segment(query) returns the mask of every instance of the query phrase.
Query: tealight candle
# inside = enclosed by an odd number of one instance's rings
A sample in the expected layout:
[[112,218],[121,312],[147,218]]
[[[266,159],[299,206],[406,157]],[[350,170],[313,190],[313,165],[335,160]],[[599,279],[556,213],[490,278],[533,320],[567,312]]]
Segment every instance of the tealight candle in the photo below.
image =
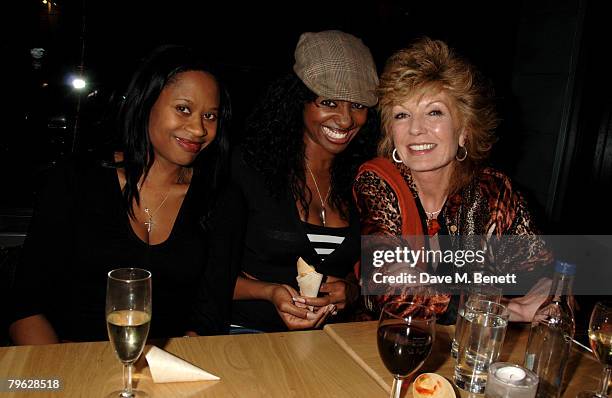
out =
[[531,371],[516,364],[501,362],[492,364],[489,368],[489,372],[485,389],[485,397],[490,398],[534,398],[536,393],[539,380],[537,375]]
[[510,383],[516,384],[523,380],[526,376],[526,372],[519,367],[513,366],[506,366],[498,369],[495,374],[500,380]]

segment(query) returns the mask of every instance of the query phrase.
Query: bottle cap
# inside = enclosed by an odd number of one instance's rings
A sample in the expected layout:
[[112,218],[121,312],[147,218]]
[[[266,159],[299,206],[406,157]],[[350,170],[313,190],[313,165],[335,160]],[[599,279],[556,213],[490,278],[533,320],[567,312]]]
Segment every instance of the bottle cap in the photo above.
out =
[[573,264],[557,260],[556,262],[555,260],[555,272],[567,275],[575,275],[576,271],[576,266]]

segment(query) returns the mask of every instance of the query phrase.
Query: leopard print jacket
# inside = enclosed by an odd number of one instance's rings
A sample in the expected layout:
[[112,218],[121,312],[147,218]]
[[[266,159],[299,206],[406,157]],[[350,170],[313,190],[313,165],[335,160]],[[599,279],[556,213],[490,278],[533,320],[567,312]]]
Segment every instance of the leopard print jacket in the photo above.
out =
[[[457,193],[450,196],[438,217],[446,226],[452,246],[466,245],[461,236],[484,236],[488,238],[506,236],[518,236],[525,242],[518,251],[509,250],[497,254],[499,258],[488,271],[496,274],[508,272],[530,272],[552,262],[552,253],[547,249],[534,224],[524,199],[520,193],[513,189],[509,178],[502,173],[491,168],[483,168],[471,183]],[[396,194],[389,184],[374,172],[366,171],[356,178],[354,189],[363,233],[370,235],[385,235],[389,237],[397,237],[401,234],[402,218]],[[407,294],[398,295],[387,294],[374,297],[366,296],[366,307],[377,314],[384,303],[391,300],[406,299]],[[418,202],[418,192],[410,171],[403,163],[393,163],[399,170],[414,197]],[[445,311],[449,300],[444,300],[443,294],[429,298],[439,314]],[[474,249],[482,248],[482,242],[476,242]],[[417,302],[425,299],[412,297]]]

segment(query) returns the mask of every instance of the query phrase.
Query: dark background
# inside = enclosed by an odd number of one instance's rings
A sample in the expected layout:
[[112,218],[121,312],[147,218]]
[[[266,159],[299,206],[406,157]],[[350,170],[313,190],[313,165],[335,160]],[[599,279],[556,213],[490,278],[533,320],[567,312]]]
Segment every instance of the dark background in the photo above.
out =
[[[0,108],[0,246],[11,246],[20,243],[26,231],[37,181],[54,163],[71,152],[95,149],[113,137],[111,101],[119,96],[142,56],[161,43],[185,43],[197,48],[222,67],[235,106],[234,142],[239,142],[243,121],[268,81],[292,68],[293,50],[301,32],[338,28],[359,36],[370,47],[380,72],[387,57],[422,35],[444,40],[474,63],[495,85],[500,118],[499,137],[491,162],[509,175],[525,194],[543,232],[550,234],[610,234],[611,213],[608,209],[612,178],[612,113],[610,63],[605,61],[610,45],[609,13],[603,2],[586,0],[484,1],[287,1],[283,2],[195,1],[130,1],[56,0],[44,5],[41,0],[22,0],[2,5],[3,22],[0,26],[0,74],[4,99]],[[89,85],[79,93],[69,85],[69,75],[82,71]],[[31,48],[45,48],[45,57],[36,61],[30,54]]]
[[[444,40],[473,62],[495,85],[502,122],[498,130],[499,139],[491,163],[509,174],[526,195],[541,226],[547,233],[607,233],[610,216],[604,209],[612,178],[612,145],[610,141],[610,80],[607,64],[600,61],[610,38],[603,2],[582,0],[542,1],[447,1],[425,2],[383,0],[379,1],[290,2],[127,1],[59,0],[44,5],[41,0],[26,0],[4,7],[5,21],[0,34],[2,59],[0,69],[6,101],[0,109],[0,179],[5,185],[0,200],[2,214],[25,212],[30,209],[38,175],[68,152],[93,149],[113,136],[110,101],[121,93],[141,57],[160,43],[186,43],[199,49],[222,66],[235,106],[234,138],[239,141],[242,122],[268,81],[291,69],[294,47],[301,32],[336,28],[358,35],[371,48],[380,72],[388,56],[422,35]],[[69,76],[82,70],[89,84],[80,93],[69,86]],[[45,56],[37,62],[30,54],[30,48],[45,48]]]

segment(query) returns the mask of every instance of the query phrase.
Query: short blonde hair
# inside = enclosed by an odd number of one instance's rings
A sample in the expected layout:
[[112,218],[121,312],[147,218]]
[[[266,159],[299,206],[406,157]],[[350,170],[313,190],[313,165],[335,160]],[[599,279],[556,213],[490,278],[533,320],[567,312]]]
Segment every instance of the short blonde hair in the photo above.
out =
[[409,99],[429,91],[444,91],[452,100],[452,112],[458,116],[460,127],[466,135],[467,158],[462,162],[458,162],[451,180],[449,194],[456,191],[467,184],[476,170],[488,157],[493,144],[496,139],[493,133],[498,123],[497,115],[495,110],[493,90],[474,66],[459,56],[443,42],[425,37],[418,40],[409,47],[398,51],[388,59],[380,80],[380,85],[378,89],[379,105],[382,121],[383,137],[378,147],[379,156],[390,158],[394,147],[390,127],[392,120],[392,107],[403,103]]

